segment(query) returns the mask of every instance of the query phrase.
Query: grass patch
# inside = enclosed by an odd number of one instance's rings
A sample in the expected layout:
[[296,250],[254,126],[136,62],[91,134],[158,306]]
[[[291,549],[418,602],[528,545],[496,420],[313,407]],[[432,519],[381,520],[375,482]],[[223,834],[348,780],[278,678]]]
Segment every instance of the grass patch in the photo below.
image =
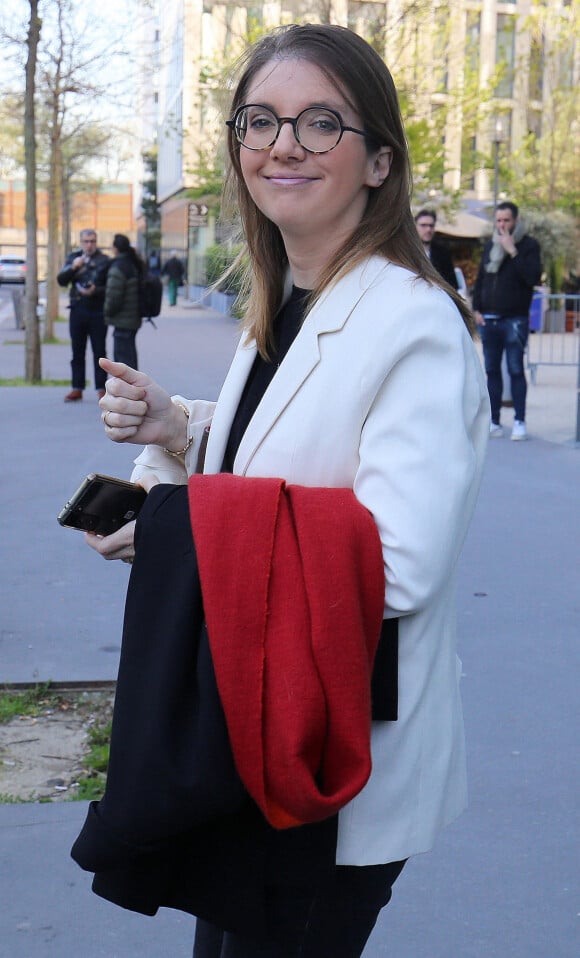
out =
[[[46,345],[63,345],[70,346],[71,342],[70,339],[63,339],[53,336],[51,337],[43,338],[41,342],[41,346]],[[4,340],[3,345],[10,346],[24,346],[24,340]]]
[[[55,690],[51,681],[28,689],[16,690],[6,686],[0,686],[0,724],[13,724],[22,718],[33,719],[40,749],[47,724],[62,721],[68,722],[67,712],[79,733],[78,740],[79,749],[64,778],[70,783],[60,800],[99,800],[104,793],[109,761],[109,749],[112,721],[113,691],[83,691]],[[8,791],[0,793],[0,804],[20,802],[51,802],[55,800],[53,795],[39,797],[36,793],[24,796],[21,789],[17,789],[23,797],[11,795]]]
[[23,377],[18,377],[10,379],[4,379],[0,378],[0,387],[5,386],[17,387],[36,386],[70,386],[70,379],[45,379],[38,381],[34,381],[30,382]]
[[0,691],[0,723],[6,723],[19,716],[37,716],[47,708],[57,706],[60,700],[58,695],[51,691],[51,683],[44,683],[23,691],[15,691],[5,688]]
[[99,800],[103,795],[105,786],[109,760],[109,750],[112,722],[110,720],[103,724],[95,725],[89,732],[89,750],[82,760],[82,764],[87,770],[87,775],[79,779],[78,786],[74,792],[74,800],[88,800],[92,801]]

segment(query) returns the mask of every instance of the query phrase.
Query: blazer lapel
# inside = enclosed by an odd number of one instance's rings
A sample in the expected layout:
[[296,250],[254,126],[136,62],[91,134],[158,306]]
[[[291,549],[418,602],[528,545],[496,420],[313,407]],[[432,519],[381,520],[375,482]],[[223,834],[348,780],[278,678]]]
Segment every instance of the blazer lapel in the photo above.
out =
[[[375,257],[341,279],[323,295],[310,312],[280,367],[264,395],[241,441],[235,460],[235,473],[243,474],[257,449],[320,360],[319,340],[322,335],[335,333],[344,326],[353,310],[371,284],[388,265],[384,259]],[[256,346],[251,343],[239,347],[223,386],[213,418],[206,458],[206,472],[219,472],[231,424],[246,381],[256,355]]]

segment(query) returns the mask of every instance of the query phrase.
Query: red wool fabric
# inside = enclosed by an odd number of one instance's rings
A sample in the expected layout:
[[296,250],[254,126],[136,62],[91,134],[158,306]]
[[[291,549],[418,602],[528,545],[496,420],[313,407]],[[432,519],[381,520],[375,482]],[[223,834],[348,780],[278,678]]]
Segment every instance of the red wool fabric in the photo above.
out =
[[236,766],[244,785],[272,826],[282,828],[318,821],[335,813],[362,789],[371,771],[370,739],[371,717],[370,678],[383,618],[385,581],[380,537],[372,516],[356,499],[351,490],[291,486],[281,480],[219,475],[193,475],[189,481],[189,505],[212,657]]

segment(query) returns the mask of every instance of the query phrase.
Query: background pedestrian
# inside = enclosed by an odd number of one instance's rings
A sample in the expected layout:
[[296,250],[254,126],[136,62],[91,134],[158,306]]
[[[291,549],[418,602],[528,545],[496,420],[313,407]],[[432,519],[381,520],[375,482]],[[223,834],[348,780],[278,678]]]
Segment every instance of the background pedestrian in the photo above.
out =
[[182,261],[178,258],[176,250],[172,250],[169,258],[164,265],[161,271],[162,276],[167,276],[168,280],[168,298],[170,306],[176,306],[178,289],[182,284],[185,271]]
[[436,213],[432,210],[422,209],[415,217],[415,222],[418,234],[426,254],[434,267],[451,287],[457,290],[458,285],[451,255],[447,247],[433,238],[436,227]]
[[113,242],[114,257],[107,272],[104,309],[105,324],[113,326],[114,352],[115,361],[125,363],[133,368],[137,368],[136,334],[142,323],[139,300],[139,285],[143,277],[145,266],[135,249],[131,246],[129,238],[122,234],[115,234]]
[[94,384],[100,399],[104,392],[106,374],[99,365],[99,359],[106,356],[106,328],[103,315],[105,272],[109,259],[97,246],[97,234],[95,230],[87,228],[80,232],[80,248],[70,254],[57,277],[58,284],[63,287],[70,287],[70,313],[69,326],[72,349],[71,369],[72,373],[72,389],[65,397],[65,403],[82,400],[86,382],[86,345],[89,338],[93,355],[94,373]]
[[494,236],[485,245],[473,292],[473,307],[476,322],[480,328],[491,409],[490,437],[497,438],[504,436],[500,420],[503,389],[502,358],[505,350],[514,410],[514,421],[511,434],[511,440],[526,440],[528,436],[525,420],[527,385],[524,367],[524,358],[529,332],[529,314],[534,288],[540,282],[542,269],[539,243],[532,237],[527,235],[516,204],[505,200],[496,207]]

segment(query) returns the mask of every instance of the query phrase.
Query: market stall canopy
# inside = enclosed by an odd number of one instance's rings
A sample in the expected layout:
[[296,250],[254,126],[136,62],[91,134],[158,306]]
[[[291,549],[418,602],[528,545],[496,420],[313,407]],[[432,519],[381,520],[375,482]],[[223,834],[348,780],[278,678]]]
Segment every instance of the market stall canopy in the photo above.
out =
[[442,214],[438,214],[437,225],[436,229],[438,233],[445,236],[460,238],[478,239],[491,234],[491,225],[488,220],[466,212],[458,212],[453,217],[449,216],[449,221],[446,221]]

